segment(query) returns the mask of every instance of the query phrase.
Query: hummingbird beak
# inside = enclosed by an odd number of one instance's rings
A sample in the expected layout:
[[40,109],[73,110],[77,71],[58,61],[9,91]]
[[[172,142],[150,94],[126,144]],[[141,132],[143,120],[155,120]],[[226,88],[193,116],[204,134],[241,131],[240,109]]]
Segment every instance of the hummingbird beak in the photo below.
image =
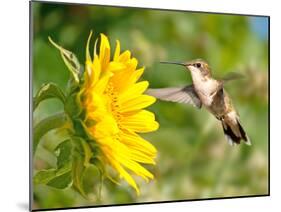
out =
[[174,64],[179,65],[186,66],[186,63],[182,62],[176,62],[164,61],[160,61],[160,63],[165,64]]
[[180,65],[186,67],[190,66],[193,64],[189,62],[178,62],[164,61],[160,61],[160,63],[165,64],[173,64]]

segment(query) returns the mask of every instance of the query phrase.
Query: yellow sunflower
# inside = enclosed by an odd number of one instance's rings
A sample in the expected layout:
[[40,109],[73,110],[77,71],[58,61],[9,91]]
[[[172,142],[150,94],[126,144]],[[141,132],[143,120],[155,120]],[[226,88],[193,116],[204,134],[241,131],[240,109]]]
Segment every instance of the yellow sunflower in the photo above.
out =
[[97,40],[95,44],[93,60],[91,57],[89,51],[90,34],[87,45],[86,52],[86,57],[85,80],[82,91],[82,104],[86,112],[86,119],[85,121],[88,132],[93,137],[101,151],[100,159],[104,165],[108,165],[118,172],[120,177],[125,179],[136,191],[139,195],[139,189],[131,174],[139,175],[147,181],[153,178],[153,174],[143,167],[141,164],[155,164],[155,159],[157,151],[153,145],[139,136],[138,133],[144,133],[154,131],[158,129],[159,125],[155,120],[154,114],[144,109],[154,103],[156,99],[151,96],[142,93],[148,88],[149,83],[146,81],[137,82],[143,73],[145,68],[137,69],[138,60],[131,56],[131,52],[127,50],[121,53],[120,50],[120,42],[116,40],[116,47],[112,59],[110,53],[110,45],[107,37],[103,34],[100,35],[100,44],[99,53],[96,52]]

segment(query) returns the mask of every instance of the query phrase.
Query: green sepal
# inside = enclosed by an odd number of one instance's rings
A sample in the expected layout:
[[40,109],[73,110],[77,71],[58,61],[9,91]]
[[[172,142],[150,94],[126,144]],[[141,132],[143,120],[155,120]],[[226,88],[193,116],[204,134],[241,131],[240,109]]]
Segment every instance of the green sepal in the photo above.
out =
[[92,158],[93,154],[90,146],[89,143],[82,138],[77,136],[74,136],[70,139],[72,139],[72,143],[74,147],[73,156],[74,157],[79,157],[83,158],[83,166],[87,167],[90,163],[90,159]]
[[63,92],[56,84],[52,83],[47,83],[49,84],[43,84],[33,99],[33,112],[37,107],[43,100],[44,100],[52,98],[57,98],[62,101],[63,105],[65,102],[65,96]]
[[84,122],[80,119],[73,119],[72,121],[74,130],[76,135],[80,137],[89,138],[91,137],[88,132],[87,129],[87,128]]
[[52,45],[54,45],[60,52],[63,60],[65,64],[69,70],[70,71],[75,83],[78,84],[79,84],[79,78],[81,74],[82,76],[82,70],[79,62],[75,54],[70,51],[65,49],[57,44],[49,37],[48,38]]
[[77,117],[82,113],[83,109],[81,103],[80,96],[81,95],[77,92],[69,95],[66,99],[65,105],[64,108],[67,114],[69,114],[69,116],[73,118]]

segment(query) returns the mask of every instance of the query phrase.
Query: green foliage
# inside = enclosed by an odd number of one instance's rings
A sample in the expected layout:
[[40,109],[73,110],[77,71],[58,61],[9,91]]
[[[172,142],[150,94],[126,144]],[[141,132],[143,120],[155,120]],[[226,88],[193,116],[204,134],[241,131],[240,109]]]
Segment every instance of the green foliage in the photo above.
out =
[[72,187],[78,191],[82,195],[86,198],[88,197],[84,191],[83,182],[83,176],[86,169],[90,165],[89,161],[92,156],[92,152],[88,143],[79,137],[73,136],[71,139],[61,142],[58,146],[55,151],[57,156],[57,164],[55,169],[42,170],[37,172],[34,177],[34,184],[45,184],[52,187],[59,189],[64,189],[72,185]]
[[43,170],[36,173],[34,177],[34,183],[37,184],[45,184],[51,186],[55,188],[63,189],[69,186],[72,182],[71,170],[72,160],[72,145],[70,140],[66,140],[59,144],[57,148],[56,147],[57,157],[57,165],[56,169]]
[[40,121],[33,129],[33,154],[35,153],[37,146],[41,138],[47,133],[51,130],[65,126],[67,122],[67,118],[65,114],[64,113],[60,113],[48,117]]
[[83,69],[82,69],[78,60],[74,53],[73,53],[70,51],[65,49],[57,44],[49,37],[49,41],[59,50],[62,58],[65,64],[69,70],[71,74],[72,78],[71,77],[70,82],[72,82],[70,86],[71,89],[75,89],[78,85],[80,81],[79,77],[82,75]]
[[57,98],[63,102],[61,103],[65,103],[65,96],[61,89],[55,84],[53,83],[46,83],[48,84],[43,84],[41,88],[39,89],[37,93],[33,99],[33,111],[35,110],[40,103],[41,102],[44,100],[52,98]]

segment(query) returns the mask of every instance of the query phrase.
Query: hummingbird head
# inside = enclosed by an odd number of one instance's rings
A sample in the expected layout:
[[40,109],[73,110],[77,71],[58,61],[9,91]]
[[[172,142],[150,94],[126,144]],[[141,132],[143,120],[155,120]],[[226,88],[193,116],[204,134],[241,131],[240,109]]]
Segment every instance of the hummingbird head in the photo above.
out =
[[210,77],[211,75],[211,71],[209,66],[208,63],[201,59],[196,59],[191,61],[185,62],[172,62],[164,61],[160,63],[171,64],[173,64],[185,66],[187,69],[187,70],[191,71],[192,75],[194,74],[196,75],[200,75],[204,77]]

